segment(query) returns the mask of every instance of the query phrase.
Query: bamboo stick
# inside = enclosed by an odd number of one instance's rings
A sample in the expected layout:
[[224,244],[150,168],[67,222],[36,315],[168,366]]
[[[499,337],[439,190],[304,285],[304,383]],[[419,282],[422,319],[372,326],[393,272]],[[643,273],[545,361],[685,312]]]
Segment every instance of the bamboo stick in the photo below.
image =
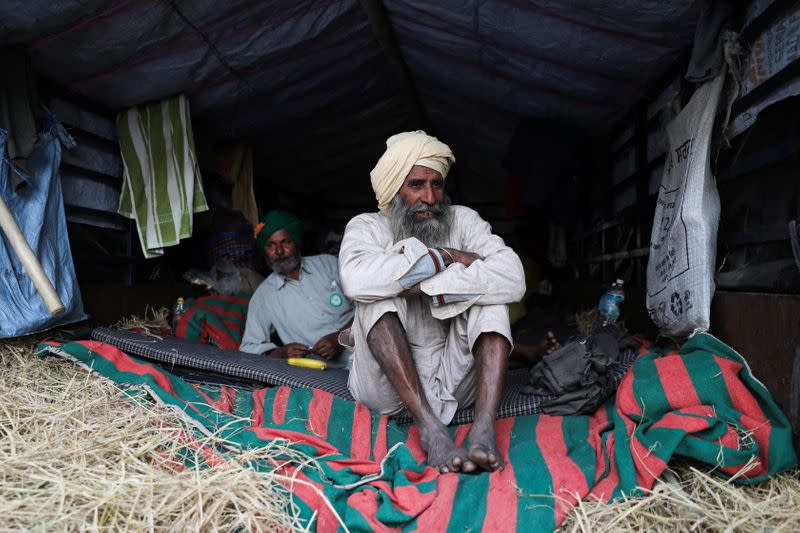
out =
[[18,225],[2,197],[0,195],[0,226],[30,277],[52,316],[56,316],[64,311],[65,307],[28,243],[20,230]]

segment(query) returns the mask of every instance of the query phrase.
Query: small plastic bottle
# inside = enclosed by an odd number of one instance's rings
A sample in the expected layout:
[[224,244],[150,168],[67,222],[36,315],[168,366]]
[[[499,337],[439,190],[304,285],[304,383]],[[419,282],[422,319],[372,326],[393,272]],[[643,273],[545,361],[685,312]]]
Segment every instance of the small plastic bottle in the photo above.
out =
[[601,297],[598,304],[598,317],[595,326],[607,326],[614,325],[618,320],[620,313],[620,305],[625,299],[623,287],[624,283],[623,279],[617,279],[605,293]]
[[178,324],[181,317],[185,311],[185,302],[182,297],[178,297],[176,302],[173,307],[172,314],[172,334],[176,335]]

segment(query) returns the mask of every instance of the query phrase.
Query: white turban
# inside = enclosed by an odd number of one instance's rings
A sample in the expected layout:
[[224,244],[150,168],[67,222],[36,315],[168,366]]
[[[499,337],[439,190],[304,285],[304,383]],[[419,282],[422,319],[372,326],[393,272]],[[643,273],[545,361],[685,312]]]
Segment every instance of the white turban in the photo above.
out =
[[370,173],[372,187],[376,195],[379,210],[386,215],[390,203],[402,186],[413,165],[420,165],[438,171],[445,179],[451,166],[455,161],[455,157],[449,147],[434,137],[427,135],[424,131],[418,130],[411,132],[404,132],[392,136],[386,141],[387,149]]

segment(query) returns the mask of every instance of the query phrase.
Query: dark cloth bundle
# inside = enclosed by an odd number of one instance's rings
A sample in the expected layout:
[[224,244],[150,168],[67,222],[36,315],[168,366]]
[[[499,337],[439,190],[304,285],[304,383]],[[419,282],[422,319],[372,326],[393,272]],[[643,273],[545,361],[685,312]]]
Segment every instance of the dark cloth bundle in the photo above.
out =
[[624,351],[637,349],[639,344],[614,326],[599,327],[587,338],[571,342],[544,358],[531,369],[529,384],[522,389],[522,393],[553,397],[542,404],[543,412],[556,415],[591,414],[615,391],[618,382],[614,370],[620,365],[621,355]]

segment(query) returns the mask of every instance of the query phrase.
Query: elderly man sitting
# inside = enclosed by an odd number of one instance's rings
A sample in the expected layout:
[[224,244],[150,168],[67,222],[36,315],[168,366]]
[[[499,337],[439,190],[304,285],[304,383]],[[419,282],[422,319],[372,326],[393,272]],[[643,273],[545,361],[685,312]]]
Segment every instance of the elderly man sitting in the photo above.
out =
[[[444,191],[444,180],[455,158],[448,146],[421,131],[401,133],[387,139],[387,149],[370,174],[380,213],[359,214],[348,223],[340,251],[340,268],[344,293],[356,302],[353,327],[339,338],[354,350],[348,385],[355,399],[387,415],[407,409],[418,428],[431,465],[443,472],[503,469],[497,450],[494,426],[508,357],[512,345],[507,304],[519,300],[525,292],[524,272],[519,258],[475,211],[467,207],[451,205]],[[457,409],[475,402],[475,419],[463,449],[454,443],[446,429]]]
[[[256,229],[257,246],[274,272],[261,283],[250,301],[244,334],[240,347],[241,351],[257,354],[265,353],[273,357],[294,357],[317,356],[332,362],[333,366],[345,366],[347,361],[336,361],[342,352],[342,347],[336,340],[341,329],[350,325],[353,314],[353,304],[341,293],[337,260],[335,256],[326,254],[302,258],[300,251],[303,240],[303,230],[301,221],[287,211],[273,210],[266,214]],[[275,330],[285,344],[279,348],[270,339]]]

